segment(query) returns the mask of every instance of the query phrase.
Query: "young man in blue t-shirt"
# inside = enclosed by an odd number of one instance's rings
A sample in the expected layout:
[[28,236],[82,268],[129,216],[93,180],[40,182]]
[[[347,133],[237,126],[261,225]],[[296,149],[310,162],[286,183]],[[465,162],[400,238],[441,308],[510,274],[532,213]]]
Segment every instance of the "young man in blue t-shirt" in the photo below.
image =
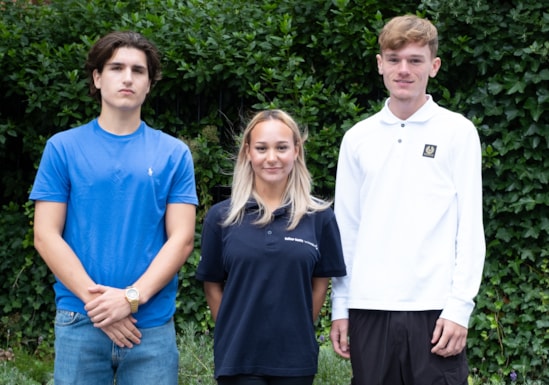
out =
[[177,273],[192,251],[195,225],[195,209],[197,202],[192,159],[188,147],[180,140],[149,127],[140,118],[142,104],[151,88],[161,78],[159,54],[155,46],[141,35],[133,32],[113,32],[100,39],[89,51],[86,67],[90,80],[90,92],[101,102],[101,111],[97,119],[81,126],[56,134],[47,142],[30,197],[35,203],[35,247],[56,277],[55,365],[54,380],[56,384],[108,384],[133,385],[157,383],[176,385],[178,380],[178,357],[173,320],[177,287]]

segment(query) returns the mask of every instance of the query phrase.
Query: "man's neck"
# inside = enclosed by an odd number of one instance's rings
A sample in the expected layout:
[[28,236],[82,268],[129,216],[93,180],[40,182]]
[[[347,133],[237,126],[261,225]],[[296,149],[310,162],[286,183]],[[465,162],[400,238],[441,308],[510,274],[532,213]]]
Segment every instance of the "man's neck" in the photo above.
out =
[[426,94],[425,97],[420,99],[406,100],[398,99],[391,97],[388,106],[391,112],[398,118],[402,120],[406,120],[418,111],[428,100],[428,96]]
[[98,118],[98,122],[101,128],[110,133],[121,136],[131,134],[137,130],[141,123],[140,114],[140,110],[123,112],[119,111],[112,112],[103,108]]

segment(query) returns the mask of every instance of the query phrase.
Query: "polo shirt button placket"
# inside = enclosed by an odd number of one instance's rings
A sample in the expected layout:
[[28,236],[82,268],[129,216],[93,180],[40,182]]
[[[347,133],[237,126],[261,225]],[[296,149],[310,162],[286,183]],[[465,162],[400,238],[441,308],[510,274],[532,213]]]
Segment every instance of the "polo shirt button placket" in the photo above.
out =
[[[400,132],[400,135],[397,141],[398,143],[402,143],[403,132]],[[401,129],[402,128],[406,128],[404,127],[406,126],[404,122],[400,124]]]
[[267,228],[265,234],[265,245],[266,249],[273,250],[275,250],[272,248],[276,248],[276,237],[272,228]]

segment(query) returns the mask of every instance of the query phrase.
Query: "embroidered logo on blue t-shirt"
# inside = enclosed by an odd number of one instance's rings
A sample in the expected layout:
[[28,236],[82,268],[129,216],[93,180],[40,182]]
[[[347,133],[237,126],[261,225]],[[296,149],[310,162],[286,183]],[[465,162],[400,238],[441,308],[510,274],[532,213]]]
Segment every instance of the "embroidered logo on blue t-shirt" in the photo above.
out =
[[425,157],[434,158],[436,153],[437,146],[436,145],[426,144],[424,148],[423,155]]

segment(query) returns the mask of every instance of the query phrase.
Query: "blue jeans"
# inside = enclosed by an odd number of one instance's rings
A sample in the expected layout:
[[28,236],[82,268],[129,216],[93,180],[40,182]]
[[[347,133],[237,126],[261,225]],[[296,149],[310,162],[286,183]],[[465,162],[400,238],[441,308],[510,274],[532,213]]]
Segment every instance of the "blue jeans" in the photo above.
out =
[[88,316],[82,314],[63,310],[57,310],[55,324],[55,348],[54,381],[55,385],[113,385],[116,377],[116,385],[148,385],[152,384],[167,385],[178,385],[178,367],[179,355],[176,344],[175,331],[173,320],[159,327],[140,329],[142,334],[141,343],[131,348],[120,348],[112,342],[108,336],[100,329],[94,327]]

